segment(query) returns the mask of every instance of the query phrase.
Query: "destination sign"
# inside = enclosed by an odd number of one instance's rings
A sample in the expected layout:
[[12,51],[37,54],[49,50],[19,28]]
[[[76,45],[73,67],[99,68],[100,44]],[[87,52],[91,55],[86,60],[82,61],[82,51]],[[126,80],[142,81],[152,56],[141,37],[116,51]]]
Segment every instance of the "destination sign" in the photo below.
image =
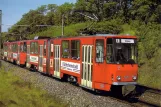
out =
[[121,43],[134,43],[134,39],[121,39]]

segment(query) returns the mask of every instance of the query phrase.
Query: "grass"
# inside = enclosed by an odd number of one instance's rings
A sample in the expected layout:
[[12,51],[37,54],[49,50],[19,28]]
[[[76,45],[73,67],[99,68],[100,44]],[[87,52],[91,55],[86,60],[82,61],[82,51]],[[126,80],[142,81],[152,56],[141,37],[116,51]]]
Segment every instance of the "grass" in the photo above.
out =
[[61,100],[47,94],[46,92],[34,87],[31,83],[27,82],[25,82],[17,77],[13,76],[11,72],[7,72],[2,69],[0,69],[0,107],[6,106],[7,107],[64,107],[69,106],[64,103],[60,103],[62,102]]

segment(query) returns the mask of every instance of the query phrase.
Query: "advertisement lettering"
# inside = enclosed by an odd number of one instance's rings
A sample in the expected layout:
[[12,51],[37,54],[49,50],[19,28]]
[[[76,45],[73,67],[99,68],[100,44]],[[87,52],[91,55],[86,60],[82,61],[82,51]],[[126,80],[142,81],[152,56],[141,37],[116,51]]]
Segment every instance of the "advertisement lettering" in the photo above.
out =
[[30,56],[30,62],[38,62],[38,57],[36,56]]
[[13,53],[13,58],[17,58],[17,53]]
[[65,61],[61,61],[61,69],[63,70],[72,71],[70,72],[80,73],[80,64],[78,63],[69,62]]

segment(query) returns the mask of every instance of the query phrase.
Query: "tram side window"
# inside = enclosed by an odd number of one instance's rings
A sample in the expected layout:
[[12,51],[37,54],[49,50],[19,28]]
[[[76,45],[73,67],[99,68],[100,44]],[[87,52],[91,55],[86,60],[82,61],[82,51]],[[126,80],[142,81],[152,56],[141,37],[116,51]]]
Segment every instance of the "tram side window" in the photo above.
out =
[[69,58],[70,54],[69,45],[69,40],[63,40],[62,43],[62,57],[65,58]]
[[72,40],[71,43],[71,55],[72,59],[76,59],[79,60],[80,58],[80,41],[76,40]]
[[13,44],[12,47],[12,52],[17,52],[18,46],[17,44]]
[[38,42],[35,42],[35,54],[38,54],[38,48],[39,50],[38,43]]
[[14,44],[13,52],[17,52],[17,46],[18,45]]
[[3,48],[6,52],[8,49],[8,45],[7,47],[5,43],[3,47]]
[[9,48],[10,53],[12,50],[12,45],[10,43]]
[[19,51],[18,50],[18,46],[19,45],[15,44],[15,52]]
[[13,49],[14,47],[12,43],[11,48],[12,53],[13,51]]
[[51,57],[53,57],[53,42],[51,42]]
[[30,53],[33,54],[34,54],[34,42],[31,42],[30,47]]
[[98,40],[96,40],[96,62],[102,63],[103,62],[104,52],[104,40],[102,39],[103,40],[100,39]]
[[38,54],[38,42],[31,42],[30,45],[30,53],[33,54]]
[[27,46],[26,42],[22,43],[20,45],[20,52],[27,52]]
[[46,41],[44,41],[44,56],[46,56]]
[[113,53],[113,45],[112,38],[108,38],[107,41],[107,47],[106,51],[107,49],[106,56],[106,62],[109,63],[113,63],[114,62]]
[[27,52],[27,44],[28,43],[24,42],[24,52]]

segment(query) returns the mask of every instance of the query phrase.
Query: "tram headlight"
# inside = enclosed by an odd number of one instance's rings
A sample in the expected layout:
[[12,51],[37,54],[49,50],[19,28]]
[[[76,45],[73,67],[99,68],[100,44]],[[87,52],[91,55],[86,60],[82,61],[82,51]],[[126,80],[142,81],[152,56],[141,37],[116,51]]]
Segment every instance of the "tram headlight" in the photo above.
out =
[[121,78],[120,76],[117,76],[117,79],[118,81],[122,79]]
[[136,80],[137,78],[137,76],[133,76],[133,80]]

